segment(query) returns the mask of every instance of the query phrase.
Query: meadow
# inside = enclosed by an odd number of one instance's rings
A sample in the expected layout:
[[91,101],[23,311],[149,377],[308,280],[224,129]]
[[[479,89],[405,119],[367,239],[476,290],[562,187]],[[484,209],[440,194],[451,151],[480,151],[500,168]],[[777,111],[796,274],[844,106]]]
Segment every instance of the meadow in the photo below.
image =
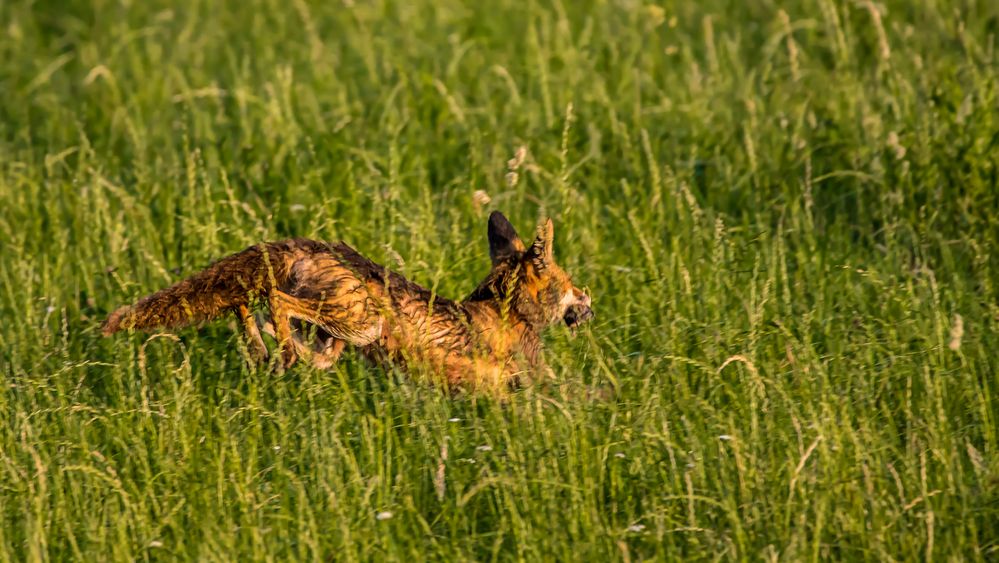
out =
[[[249,1],[8,0],[0,9],[0,560],[576,560],[994,560],[999,557],[999,77],[999,3],[986,0],[858,1],[411,0]],[[545,337],[555,381],[517,392],[507,401],[445,393],[349,355],[332,371],[250,369],[233,320],[161,334],[99,335],[108,312],[258,241],[297,236],[344,241],[448,298],[464,297],[489,270],[486,216],[502,209],[524,235],[544,216],[556,221],[556,258],[592,296],[597,318],[574,335],[556,326]]]

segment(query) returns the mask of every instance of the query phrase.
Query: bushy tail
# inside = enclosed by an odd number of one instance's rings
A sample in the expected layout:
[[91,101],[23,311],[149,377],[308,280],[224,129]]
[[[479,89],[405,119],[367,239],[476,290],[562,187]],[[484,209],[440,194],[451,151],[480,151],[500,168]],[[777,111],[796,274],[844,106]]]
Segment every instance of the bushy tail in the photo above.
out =
[[281,283],[287,278],[290,265],[288,243],[274,243],[254,246],[219,260],[204,270],[172,286],[142,298],[133,305],[121,307],[109,315],[102,327],[102,333],[106,336],[121,330],[134,329],[173,328],[210,320],[240,305],[248,304],[254,295],[264,295],[273,283]]

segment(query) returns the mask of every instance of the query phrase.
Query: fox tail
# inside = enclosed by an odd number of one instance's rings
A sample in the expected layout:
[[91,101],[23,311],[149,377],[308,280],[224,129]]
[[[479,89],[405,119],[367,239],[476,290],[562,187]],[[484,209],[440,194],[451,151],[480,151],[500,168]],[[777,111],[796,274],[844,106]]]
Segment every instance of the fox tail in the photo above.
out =
[[146,330],[156,328],[173,328],[210,320],[238,306],[248,304],[254,296],[266,294],[268,288],[275,283],[280,283],[287,278],[289,269],[286,250],[279,244],[264,244],[251,247],[217,261],[204,270],[174,285],[142,298],[133,304],[120,307],[109,315],[102,326],[102,332],[105,337],[121,330],[133,329]]

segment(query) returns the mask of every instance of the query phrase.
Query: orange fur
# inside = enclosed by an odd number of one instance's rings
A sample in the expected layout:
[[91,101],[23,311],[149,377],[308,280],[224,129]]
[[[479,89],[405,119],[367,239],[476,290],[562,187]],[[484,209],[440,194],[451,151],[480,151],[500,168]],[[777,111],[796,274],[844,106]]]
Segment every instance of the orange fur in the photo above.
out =
[[[545,221],[529,249],[501,213],[491,214],[488,229],[492,267],[487,277],[464,301],[453,301],[439,296],[359,254],[347,244],[297,239],[261,244],[222,259],[189,278],[112,313],[101,328],[105,336],[124,329],[171,328],[210,320],[232,310],[240,317],[253,359],[266,360],[267,351],[260,336],[259,325],[278,342],[283,368],[303,357],[322,369],[334,365],[347,343],[357,347],[369,358],[429,374],[440,383],[454,387],[502,391],[518,381],[547,371],[542,356],[541,330],[561,319],[573,327],[592,317],[589,296],[573,286],[570,278],[553,260],[553,222]],[[250,308],[259,301],[269,310],[270,321],[255,321]],[[316,342],[307,342],[307,325],[315,326]]]

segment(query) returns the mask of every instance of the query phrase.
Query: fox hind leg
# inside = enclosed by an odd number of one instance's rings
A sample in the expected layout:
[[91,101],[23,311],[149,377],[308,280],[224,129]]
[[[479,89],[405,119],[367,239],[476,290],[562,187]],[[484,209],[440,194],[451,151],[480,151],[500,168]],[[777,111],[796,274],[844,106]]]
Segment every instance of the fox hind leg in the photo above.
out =
[[345,347],[346,341],[332,337],[322,344],[322,349],[312,351],[311,363],[317,368],[324,370],[331,368],[337,362]]
[[335,336],[322,327],[299,319],[294,319],[292,323],[293,329],[293,339],[296,343],[296,348],[304,349],[304,354],[300,350],[300,355],[307,358],[316,368],[324,370],[333,366],[337,361],[345,348],[346,342],[342,339]]
[[276,289],[270,292],[268,303],[273,321],[274,336],[277,341],[281,356],[280,368],[284,369],[289,368],[297,359],[296,346],[292,336],[291,319],[294,298]]
[[260,333],[258,326],[248,306],[243,303],[237,307],[237,315],[239,316],[247,341],[247,348],[250,358],[251,364],[260,364],[266,361],[269,355]]
[[[316,283],[301,283],[288,289],[271,289],[268,296],[273,322],[274,335],[281,349],[283,363],[285,367],[292,365],[299,355],[311,360],[317,367],[326,368],[336,362],[347,342],[357,346],[366,346],[381,337],[383,321],[379,312],[373,309],[366,287],[360,280],[344,274],[330,279],[312,280]],[[317,332],[322,346],[313,348],[305,343],[303,322],[321,327]]]
[[[336,337],[319,327],[315,325],[316,332],[312,341],[307,340],[308,324],[293,318],[292,325],[291,345],[298,356],[308,361],[318,369],[325,370],[331,368],[338,360],[345,348],[346,342],[342,339]],[[276,339],[276,331],[274,323],[264,317],[258,317],[257,321],[261,331]]]

